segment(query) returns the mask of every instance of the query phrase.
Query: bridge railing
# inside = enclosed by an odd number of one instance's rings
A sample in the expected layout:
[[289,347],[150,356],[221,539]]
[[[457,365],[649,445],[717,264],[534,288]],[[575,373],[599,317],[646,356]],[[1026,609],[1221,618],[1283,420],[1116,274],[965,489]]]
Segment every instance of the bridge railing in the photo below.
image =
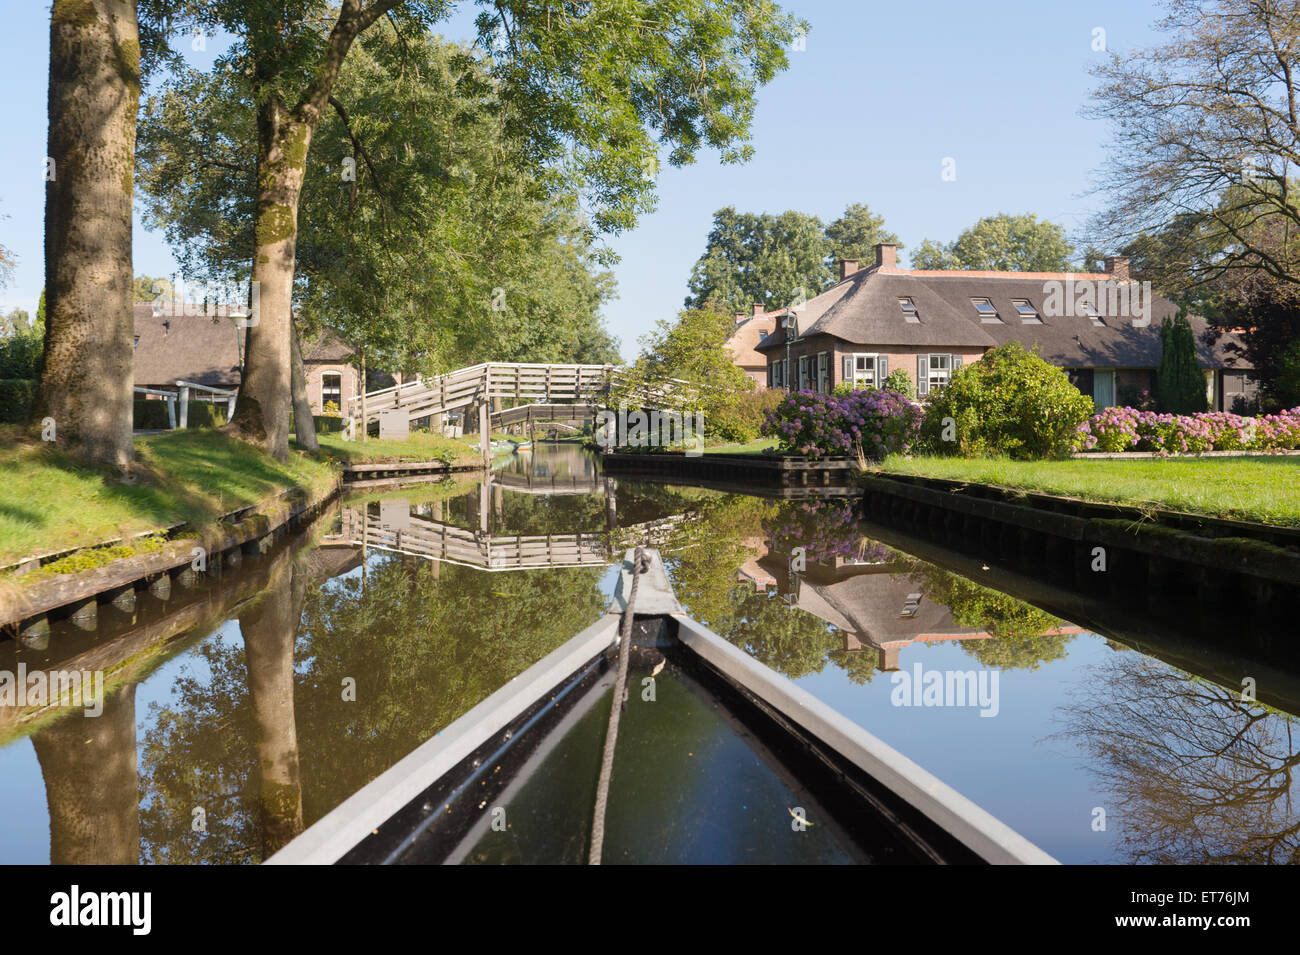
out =
[[[629,384],[629,373],[622,367],[610,365],[576,364],[512,363],[494,362],[470,366],[430,378],[423,378],[367,393],[365,397],[365,417],[372,421],[385,411],[400,409],[413,419],[444,413],[491,399],[508,399],[527,402],[580,401],[600,403],[621,386]],[[625,395],[631,402],[653,407],[686,409],[699,398],[699,390],[684,381],[664,378],[651,384],[630,388]],[[347,398],[346,414],[359,422],[362,414],[362,396]]]

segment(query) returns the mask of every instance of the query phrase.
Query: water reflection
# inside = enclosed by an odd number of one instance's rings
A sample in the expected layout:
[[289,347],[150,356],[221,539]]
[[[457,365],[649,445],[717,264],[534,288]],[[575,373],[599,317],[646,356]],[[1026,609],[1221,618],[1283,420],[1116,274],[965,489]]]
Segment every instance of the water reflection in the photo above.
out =
[[[602,476],[596,459],[572,445],[540,446],[482,481],[416,486],[348,498],[302,535],[267,554],[102,619],[97,634],[56,626],[45,651],[0,642],[0,670],[64,667],[105,671],[109,684],[102,717],[88,718],[79,710],[0,705],[0,767],[10,810],[0,822],[0,859],[9,863],[258,862],[428,738],[595,619],[608,601],[611,565],[628,545],[658,545],[680,600],[690,613],[746,652],[804,686],[1066,861],[1295,862],[1300,838],[1291,777],[1300,753],[1287,712],[1241,701],[1237,673],[1262,673],[1255,661],[1209,655],[1167,635],[1168,621],[1116,632],[1093,623],[1085,602],[1079,627],[1027,590],[995,589],[970,579],[957,556],[924,561],[882,542],[851,500],[788,501]],[[934,667],[981,667],[1002,670],[1005,703],[997,720],[962,712],[890,707],[891,678],[923,655]],[[1294,668],[1270,671],[1260,691],[1300,700]],[[1101,838],[1088,829],[1092,806],[1108,807],[1110,831]]]
[[1190,676],[1137,653],[1120,653],[1091,668],[1091,679],[1081,683],[1060,716],[1069,726],[1062,732],[1090,756],[1090,769],[1115,802],[1104,808],[1122,822],[1120,847],[1124,861],[1161,864],[1300,863],[1300,813],[1296,807],[1295,776],[1300,760],[1295,717],[1243,699],[1239,693]]

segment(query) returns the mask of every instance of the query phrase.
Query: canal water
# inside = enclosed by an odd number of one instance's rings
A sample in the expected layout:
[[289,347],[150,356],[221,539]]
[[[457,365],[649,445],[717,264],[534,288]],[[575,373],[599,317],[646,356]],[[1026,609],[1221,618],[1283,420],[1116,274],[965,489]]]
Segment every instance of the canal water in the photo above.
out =
[[[1297,682],[1290,668],[1242,655],[1240,633],[1177,605],[1151,621],[1019,583],[974,559],[906,544],[865,522],[851,499],[795,500],[605,477],[595,457],[575,444],[542,444],[498,463],[491,477],[353,493],[266,554],[175,587],[167,600],[143,595],[132,612],[104,611],[92,633],[59,623],[46,644],[0,640],[2,674],[103,674],[105,691],[85,705],[53,707],[32,688],[0,699],[0,863],[257,863],[505,683],[598,618],[612,596],[623,549],[641,542],[659,548],[680,601],[691,615],[888,743],[1065,863],[1287,863],[1300,859],[1300,814],[1294,777],[1300,758]],[[624,764],[641,792],[659,789],[659,803],[688,805],[698,826],[617,809],[610,833],[654,861],[744,861],[740,843],[790,831],[791,780],[759,778],[778,814],[732,805],[728,780],[753,769],[744,751],[718,743],[711,776],[690,763],[722,725],[691,693],[667,679],[657,705],[682,708],[681,730],[630,738],[639,758]],[[486,835],[465,857],[483,862],[583,857],[582,839],[527,806],[565,803],[535,794],[520,801],[520,817],[539,819],[532,843]],[[604,726],[597,709],[573,739],[559,785],[589,790]],[[792,861],[852,861],[813,827]],[[713,806],[730,827],[709,834]]]

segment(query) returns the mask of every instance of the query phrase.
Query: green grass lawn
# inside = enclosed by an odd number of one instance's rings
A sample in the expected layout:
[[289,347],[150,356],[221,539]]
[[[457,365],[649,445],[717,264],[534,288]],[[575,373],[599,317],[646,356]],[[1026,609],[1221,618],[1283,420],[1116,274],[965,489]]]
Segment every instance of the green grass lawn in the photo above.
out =
[[1274,457],[1168,458],[1035,461],[890,456],[878,470],[986,484],[1068,496],[1086,500],[1142,505],[1156,505],[1187,512],[1285,525],[1300,525],[1300,458],[1282,456]]
[[725,444],[705,448],[706,453],[715,454],[774,453],[778,442],[775,437],[761,437],[750,442]]
[[0,431],[0,566],[26,556],[92,546],[109,540],[186,523],[200,529],[232,510],[257,502],[293,486],[312,491],[323,490],[335,480],[336,471],[326,462],[296,452],[285,465],[279,464],[248,445],[230,440],[215,430],[197,429],[140,437],[135,442],[141,475],[131,484],[77,464],[67,455],[23,435],[18,428]]
[[317,435],[323,455],[340,463],[394,463],[408,461],[432,461],[441,460],[449,464],[466,466],[481,465],[482,461],[476,435],[469,438],[449,438],[425,432],[413,432],[408,441],[384,440],[372,437],[367,441],[345,441],[339,433]]

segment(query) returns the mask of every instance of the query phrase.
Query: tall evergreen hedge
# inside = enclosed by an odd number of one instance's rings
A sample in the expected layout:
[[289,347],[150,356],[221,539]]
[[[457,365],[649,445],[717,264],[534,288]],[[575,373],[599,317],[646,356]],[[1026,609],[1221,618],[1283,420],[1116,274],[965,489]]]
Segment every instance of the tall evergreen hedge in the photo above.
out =
[[1176,414],[1189,414],[1207,411],[1206,381],[1197,359],[1194,336],[1183,307],[1172,320],[1167,317],[1162,320],[1160,333],[1162,350],[1157,373],[1157,382],[1160,404],[1166,412]]

